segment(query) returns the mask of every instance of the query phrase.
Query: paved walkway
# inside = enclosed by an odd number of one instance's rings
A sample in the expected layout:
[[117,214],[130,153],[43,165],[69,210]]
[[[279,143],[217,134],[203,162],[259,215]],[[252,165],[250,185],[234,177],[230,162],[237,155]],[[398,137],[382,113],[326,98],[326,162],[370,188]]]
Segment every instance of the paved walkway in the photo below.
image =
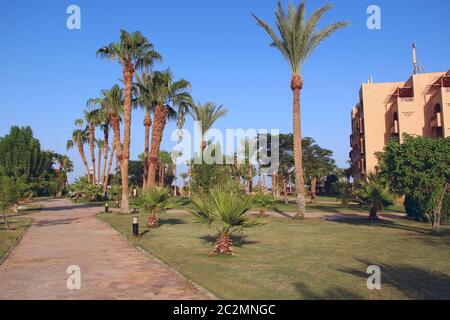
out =
[[[43,201],[45,208],[42,212],[32,214],[33,222],[20,243],[0,267],[0,299],[166,299],[208,299],[207,295],[161,263],[136,249],[106,223],[94,218],[99,209],[75,204],[63,199]],[[81,290],[69,290],[66,283],[69,276],[66,272],[67,266],[78,265],[81,271]]]

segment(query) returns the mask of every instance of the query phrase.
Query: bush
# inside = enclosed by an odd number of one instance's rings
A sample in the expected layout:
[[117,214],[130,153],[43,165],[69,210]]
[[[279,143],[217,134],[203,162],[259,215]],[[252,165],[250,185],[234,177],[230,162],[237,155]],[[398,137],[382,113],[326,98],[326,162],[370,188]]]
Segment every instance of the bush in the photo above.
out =
[[[425,222],[429,221],[424,213],[427,207],[419,201],[414,199],[410,196],[406,196],[404,204],[406,213],[409,218],[415,221]],[[450,195],[448,192],[445,197],[442,205],[441,214],[441,222],[445,222],[450,220]]]

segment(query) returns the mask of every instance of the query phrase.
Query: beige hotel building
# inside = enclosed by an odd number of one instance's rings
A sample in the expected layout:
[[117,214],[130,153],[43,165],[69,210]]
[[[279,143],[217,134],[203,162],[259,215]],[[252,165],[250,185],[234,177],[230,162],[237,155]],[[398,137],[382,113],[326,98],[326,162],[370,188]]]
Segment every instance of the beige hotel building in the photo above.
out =
[[402,140],[403,133],[437,138],[450,136],[450,71],[447,72],[425,73],[414,73],[406,82],[399,82],[375,83],[371,80],[367,83],[362,84],[359,94],[359,103],[352,109],[351,116],[352,133],[350,137],[351,150],[350,157],[354,173],[353,177],[355,182],[364,178],[369,172],[373,172],[377,164],[375,153],[382,150],[391,137]]

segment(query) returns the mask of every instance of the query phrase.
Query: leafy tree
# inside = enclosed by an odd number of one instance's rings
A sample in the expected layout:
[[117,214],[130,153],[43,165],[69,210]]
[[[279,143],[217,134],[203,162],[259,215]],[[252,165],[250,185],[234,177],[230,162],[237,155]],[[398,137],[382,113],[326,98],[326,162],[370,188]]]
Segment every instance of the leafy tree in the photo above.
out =
[[246,195],[237,189],[233,183],[229,183],[224,185],[214,187],[204,194],[196,194],[192,196],[192,201],[196,209],[192,212],[199,222],[208,224],[217,230],[218,237],[213,250],[210,255],[225,254],[233,255],[232,245],[233,245],[231,236],[236,232],[242,234],[246,229],[258,226],[262,224],[259,220],[250,217],[246,214],[253,204],[253,197]]
[[17,181],[12,177],[0,176],[0,211],[3,215],[4,224],[6,229],[10,230],[11,228],[8,215],[9,211],[17,204],[23,195],[20,190],[24,189],[23,182]]
[[363,181],[361,189],[356,192],[356,194],[359,198],[362,204],[370,207],[370,212],[369,219],[374,220],[379,220],[377,213],[383,210],[383,208],[389,205],[393,204],[393,196],[386,187],[378,176],[372,174],[368,176],[368,181]]
[[300,73],[305,60],[309,57],[318,45],[335,31],[347,25],[347,22],[338,22],[330,25],[324,29],[320,30],[315,29],[325,13],[330,10],[332,6],[328,4],[312,13],[309,19],[305,20],[305,2],[301,2],[296,9],[293,4],[289,5],[287,15],[283,9],[279,0],[276,13],[275,13],[279,35],[276,34],[266,22],[253,15],[259,24],[268,34],[272,41],[271,46],[277,48],[290,65],[292,73],[291,82],[291,87],[294,96],[293,111],[294,154],[295,166],[295,178],[297,194],[297,217],[303,217],[305,212],[305,206],[304,183],[302,157],[302,141],[300,111],[300,91],[303,86],[303,79]]
[[426,216],[432,228],[432,232],[439,232],[443,205],[446,194],[449,192],[450,170],[450,138],[440,139],[434,139],[426,137],[415,137],[404,134],[403,143],[392,140],[388,143],[383,152],[377,154],[379,162],[379,171],[381,176],[388,181],[392,190],[399,194],[403,194],[417,202],[423,210],[422,214]]
[[100,57],[105,58],[119,62],[123,68],[124,98],[123,110],[124,132],[121,163],[122,181],[122,202],[121,206],[123,212],[129,212],[128,185],[128,167],[130,155],[131,119],[133,80],[136,70],[144,69],[148,69],[152,67],[154,62],[161,60],[161,55],[155,51],[153,45],[139,32],[128,33],[127,31],[121,30],[120,38],[119,42],[110,44],[99,49],[97,53]]

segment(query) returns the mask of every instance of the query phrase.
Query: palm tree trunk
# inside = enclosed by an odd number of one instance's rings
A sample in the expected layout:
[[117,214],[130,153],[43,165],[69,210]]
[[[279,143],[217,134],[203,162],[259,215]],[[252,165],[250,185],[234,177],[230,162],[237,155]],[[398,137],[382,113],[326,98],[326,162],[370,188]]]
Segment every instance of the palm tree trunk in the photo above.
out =
[[104,131],[104,162],[101,181],[102,186],[106,185],[105,184],[105,178],[107,165],[109,149],[109,127],[106,125],[105,124]]
[[210,254],[210,256],[221,254],[233,255],[232,245],[232,241],[230,237],[226,234],[225,233],[221,233],[218,238],[215,244],[215,246],[213,250]]
[[95,140],[95,127],[92,125],[90,125],[89,128],[89,144],[91,156],[92,170],[92,183],[95,184],[96,182],[96,168],[95,149],[95,144],[94,146]]
[[177,194],[177,180],[176,173],[177,175],[176,159],[175,160],[175,164],[174,162],[173,167],[174,183],[174,195],[176,198]]
[[[106,192],[107,187],[110,173],[114,157],[116,148],[115,149],[115,145],[113,142],[109,161],[108,166],[108,168],[104,179],[103,188],[103,194],[107,193]],[[106,166],[106,161],[105,164]]]
[[316,203],[316,195],[317,181],[317,177],[313,176],[311,179],[311,203]]
[[154,126],[152,132],[152,136],[150,154],[150,161],[148,175],[147,184],[147,188],[154,187],[156,184],[156,172],[158,164],[159,157],[160,147],[165,126],[167,121],[168,109],[164,106],[158,106],[155,108],[154,121]]
[[303,86],[303,80],[300,75],[294,74],[291,80],[291,88],[293,92],[293,122],[294,144],[295,179],[297,198],[297,208],[296,217],[304,218],[305,210],[304,180],[303,174],[302,153],[302,144],[301,123],[300,100],[300,91]]
[[150,129],[152,122],[150,114],[146,112],[144,120],[145,133],[144,150],[144,167],[143,184],[143,188],[145,188],[147,184],[149,165],[149,157]]
[[100,148],[98,148],[98,155],[97,172],[97,184],[100,185],[101,181],[100,177],[101,165],[101,161],[102,149]]
[[77,143],[77,147],[80,154],[80,156],[84,165],[86,173],[87,178],[89,183],[91,182],[91,179],[89,171],[89,167],[85,154],[84,150],[83,145],[79,140]]
[[285,176],[283,176],[283,190],[285,203],[286,205],[289,204],[288,196],[287,191],[287,185]]
[[123,143],[122,156],[121,167],[122,189],[122,195],[121,210],[125,213],[129,213],[129,194],[128,173],[128,169],[130,154],[131,123],[132,118],[131,111],[132,85],[133,85],[134,65],[128,60],[124,65],[123,74],[123,78],[125,86],[124,95],[124,108],[123,112],[124,132]]

